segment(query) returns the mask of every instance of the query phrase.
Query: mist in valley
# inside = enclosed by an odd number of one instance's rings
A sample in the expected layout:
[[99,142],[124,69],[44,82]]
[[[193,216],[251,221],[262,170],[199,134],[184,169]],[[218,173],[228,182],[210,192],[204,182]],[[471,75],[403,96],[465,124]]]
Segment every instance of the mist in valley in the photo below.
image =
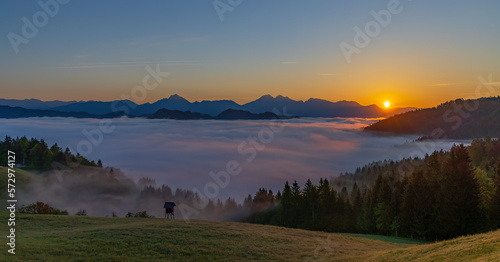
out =
[[[468,141],[444,141],[436,143],[412,142],[417,136],[383,137],[362,132],[361,128],[375,121],[374,119],[310,118],[295,119],[272,123],[268,121],[216,121],[212,120],[192,121],[131,119],[113,119],[108,125],[112,127],[112,132],[95,135],[101,124],[99,119],[31,118],[6,120],[1,123],[2,136],[25,136],[43,139],[49,144],[57,143],[62,148],[69,147],[74,154],[78,153],[91,160],[102,160],[105,168],[92,168],[80,167],[76,169],[50,171],[37,175],[19,195],[21,203],[26,204],[41,201],[73,214],[84,208],[90,216],[124,216],[128,212],[147,211],[151,216],[164,217],[163,201],[176,201],[176,219],[242,220],[251,210],[245,200],[249,194],[253,197],[260,188],[270,189],[275,193],[283,188],[284,182],[297,180],[301,185],[309,178],[315,183],[321,178],[332,178],[343,172],[350,172],[372,161],[420,157],[435,150],[448,149],[456,142],[464,143]],[[79,152],[83,144],[91,144],[90,150]]]

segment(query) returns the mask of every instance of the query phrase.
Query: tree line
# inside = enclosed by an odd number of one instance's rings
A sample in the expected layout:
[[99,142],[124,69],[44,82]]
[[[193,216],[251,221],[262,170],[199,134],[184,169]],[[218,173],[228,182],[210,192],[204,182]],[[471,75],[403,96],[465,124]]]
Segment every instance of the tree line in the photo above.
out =
[[29,139],[24,136],[20,138],[13,138],[6,136],[4,140],[0,142],[0,166],[7,166],[7,154],[8,150],[12,151],[16,153],[16,163],[28,168],[40,171],[44,171],[53,169],[55,163],[66,165],[69,163],[78,163],[85,166],[102,167],[102,163],[99,159],[97,163],[89,160],[79,154],[75,155],[72,154],[68,147],[64,150],[56,144],[49,147],[47,143],[43,139],[39,140],[33,138]]
[[[437,151],[420,159],[406,159],[399,162],[388,162],[382,167],[374,168],[380,172],[372,186],[363,183],[359,186],[358,181],[363,181],[363,177],[357,176],[350,189],[344,185],[340,191],[327,179],[320,179],[319,184],[315,185],[309,179],[301,189],[296,181],[290,184],[286,182],[282,191],[275,195],[263,188],[257,192],[254,199],[253,214],[248,218],[248,222],[331,232],[350,232],[389,235],[416,238],[427,240],[447,239],[463,235],[472,234],[500,228],[500,140],[487,139],[474,140],[470,146],[454,145],[449,152]],[[260,206],[255,206],[255,198],[262,199]],[[403,164],[411,163],[411,168],[403,168]]]

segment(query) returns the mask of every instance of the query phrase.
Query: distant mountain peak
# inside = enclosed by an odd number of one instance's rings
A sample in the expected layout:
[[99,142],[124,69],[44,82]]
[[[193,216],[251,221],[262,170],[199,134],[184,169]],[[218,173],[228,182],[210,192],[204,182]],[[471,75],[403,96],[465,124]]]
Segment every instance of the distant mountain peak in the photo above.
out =
[[354,101],[341,100],[341,101],[336,102],[336,104],[346,106],[361,106],[358,102]]
[[184,101],[189,102],[189,101],[182,97],[177,94],[173,94],[175,95],[171,95],[168,99],[169,100],[180,101]]
[[326,100],[315,98],[309,98],[309,99],[305,101],[307,102],[313,102],[322,101],[326,101]]
[[264,95],[257,100],[270,100],[275,98],[271,96],[272,95],[267,94],[265,95]]
[[274,99],[279,100],[292,100],[290,98],[286,96],[279,95]]

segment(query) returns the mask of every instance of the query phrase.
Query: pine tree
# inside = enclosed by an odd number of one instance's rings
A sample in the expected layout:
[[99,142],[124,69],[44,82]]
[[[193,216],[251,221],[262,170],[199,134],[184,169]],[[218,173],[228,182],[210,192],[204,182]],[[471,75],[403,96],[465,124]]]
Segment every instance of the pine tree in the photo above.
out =
[[292,192],[290,187],[288,181],[286,181],[283,191],[280,203],[280,211],[282,220],[281,221],[281,225],[288,227],[292,226],[293,207],[293,203]]
[[490,206],[490,219],[492,223],[496,228],[500,228],[500,157],[499,157],[496,164],[494,178],[493,176],[493,181],[495,188],[495,192],[492,198]]
[[434,221],[434,210],[433,208],[434,204],[430,195],[430,190],[422,170],[417,170],[412,173],[409,179],[403,198],[402,217],[403,221],[410,231],[410,235],[416,234],[424,240],[429,237],[430,227]]
[[304,187],[303,192],[303,196],[302,207],[301,209],[304,214],[304,225],[306,228],[313,229],[315,226],[315,214],[317,217],[318,197],[316,186],[313,185],[310,179],[308,179]]
[[351,192],[350,199],[351,203],[353,203],[355,199],[359,192],[359,188],[356,182],[354,182]]
[[318,206],[319,204],[318,213],[318,220],[319,228],[323,228],[332,232],[333,228],[332,222],[333,218],[333,214],[335,207],[335,202],[336,200],[334,191],[331,189],[329,181],[326,179],[321,179],[320,184],[318,188]]
[[292,195],[292,206],[291,217],[290,222],[291,220],[292,227],[298,227],[299,223],[302,219],[302,214],[304,213],[300,210],[301,206],[302,198],[300,190],[300,186],[298,184],[296,179],[292,185],[291,191]]
[[474,173],[471,165],[471,161],[466,148],[462,145],[457,146],[453,146],[444,164],[443,178],[439,181],[440,185],[440,189],[438,201],[438,219],[437,223],[439,236],[445,238],[449,238],[467,234],[477,232],[479,223],[484,216],[480,209],[480,192],[479,187],[474,178]]

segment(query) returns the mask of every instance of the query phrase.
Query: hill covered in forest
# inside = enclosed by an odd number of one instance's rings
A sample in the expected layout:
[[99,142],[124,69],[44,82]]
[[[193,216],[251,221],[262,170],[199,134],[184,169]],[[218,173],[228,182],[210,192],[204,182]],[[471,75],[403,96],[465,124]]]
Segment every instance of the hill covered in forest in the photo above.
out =
[[16,162],[19,166],[37,171],[44,171],[57,168],[63,166],[74,166],[78,165],[96,167],[102,167],[102,163],[101,160],[95,161],[87,159],[79,154],[75,155],[72,153],[68,147],[64,150],[56,144],[50,146],[42,139],[40,140],[33,138],[28,139],[26,136],[13,138],[6,136],[3,141],[0,141],[0,166],[9,166],[8,157],[8,151],[16,152]]
[[500,97],[491,97],[472,100],[459,99],[444,103],[436,107],[424,109],[420,109],[393,116],[375,123],[365,128],[364,131],[398,134],[411,134],[420,135],[435,139],[444,139],[448,138],[459,139],[483,138],[488,136],[493,137],[497,137],[500,133]]
[[454,145],[449,152],[437,151],[422,158],[411,158],[398,161],[388,161],[373,163],[359,169],[354,173],[348,173],[332,179],[320,179],[319,184],[314,185],[310,179],[302,187],[295,181],[291,183],[285,182],[284,188],[275,195],[270,190],[260,189],[253,198],[252,213],[249,222],[331,232],[349,232],[401,236],[428,240],[449,239],[460,236],[500,229],[500,140],[487,138],[483,140],[474,140],[470,146]]

